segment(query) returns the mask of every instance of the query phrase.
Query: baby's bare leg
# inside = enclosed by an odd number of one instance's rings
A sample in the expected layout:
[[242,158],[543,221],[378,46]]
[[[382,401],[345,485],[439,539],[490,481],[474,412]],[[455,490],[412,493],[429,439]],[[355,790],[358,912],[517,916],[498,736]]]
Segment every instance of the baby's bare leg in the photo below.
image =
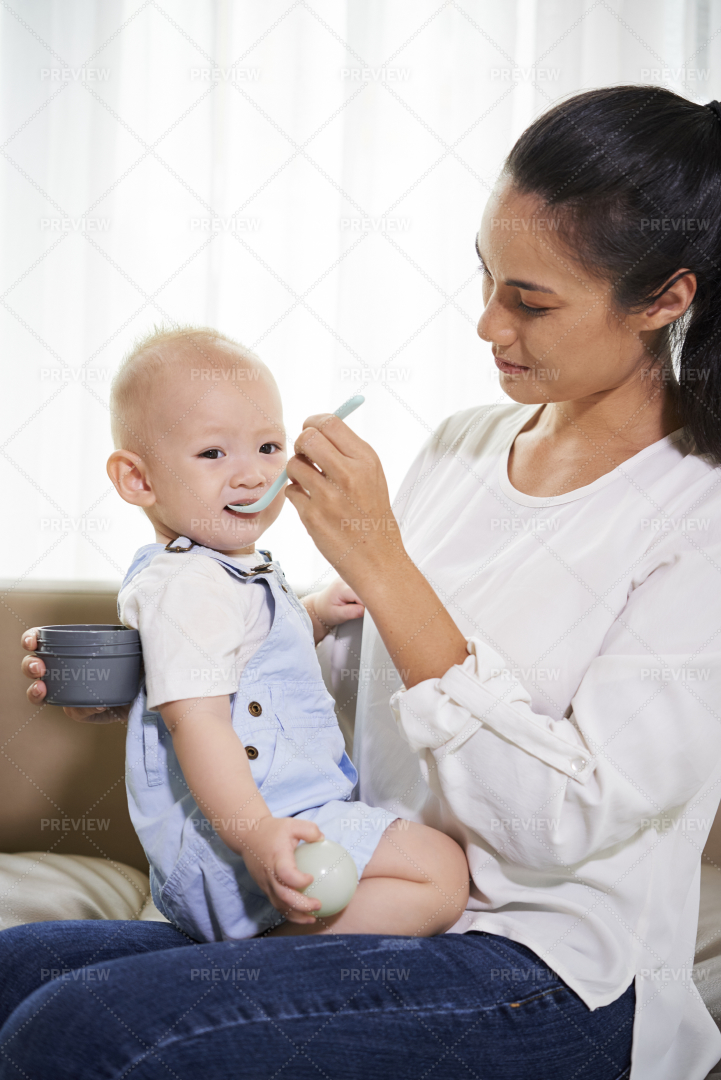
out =
[[459,845],[447,835],[424,825],[397,819],[385,831],[374,854],[365,869],[353,899],[343,911],[326,919],[319,918],[314,926],[283,922],[266,936],[275,936],[314,933],[374,933],[416,936],[429,936],[442,933],[453,925],[465,909],[468,897],[469,873],[465,856]]

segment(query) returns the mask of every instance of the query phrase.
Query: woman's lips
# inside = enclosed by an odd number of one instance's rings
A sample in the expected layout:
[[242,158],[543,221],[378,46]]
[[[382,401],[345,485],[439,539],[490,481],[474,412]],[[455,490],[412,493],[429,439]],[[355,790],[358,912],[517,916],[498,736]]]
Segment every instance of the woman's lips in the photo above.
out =
[[511,363],[507,360],[496,355],[494,358],[496,366],[503,372],[509,374],[520,374],[526,371],[531,370],[528,367]]

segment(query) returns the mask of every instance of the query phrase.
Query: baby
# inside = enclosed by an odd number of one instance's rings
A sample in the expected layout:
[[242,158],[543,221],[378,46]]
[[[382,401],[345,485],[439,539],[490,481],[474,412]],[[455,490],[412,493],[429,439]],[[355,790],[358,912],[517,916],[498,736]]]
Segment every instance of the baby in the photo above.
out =
[[[112,386],[111,411],[115,450],[108,462],[108,473],[122,499],[142,508],[155,530],[156,542],[138,550],[118,596],[120,620],[140,632],[145,668],[144,686],[131,707],[127,739],[127,783],[131,818],[149,861],[153,900],[164,915],[196,941],[248,938],[263,933],[373,933],[427,936],[443,932],[459,919],[468,898],[468,867],[459,845],[443,833],[350,798],[358,775],[347,754],[315,652],[315,644],[333,627],[364,614],[361,602],[340,579],[300,603],[271,554],[254,545],[280,513],[286,499],[282,491],[265,510],[245,515],[232,508],[257,501],[287,463],[281,400],[270,370],[237,343],[207,328],[157,332],[140,343],[124,361]],[[325,838],[341,843],[352,856],[360,881],[351,903],[334,917],[314,917],[321,902],[300,893],[313,879],[295,866],[294,847]]]

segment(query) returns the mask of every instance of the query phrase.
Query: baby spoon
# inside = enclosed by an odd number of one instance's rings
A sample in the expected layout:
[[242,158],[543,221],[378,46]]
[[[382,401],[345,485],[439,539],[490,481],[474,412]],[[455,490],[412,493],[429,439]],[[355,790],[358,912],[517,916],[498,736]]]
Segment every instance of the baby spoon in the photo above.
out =
[[[227,508],[233,511],[248,514],[258,512],[268,507],[279,493],[288,479],[287,471],[285,468],[264,495],[256,501],[248,505],[228,504]],[[343,420],[358,408],[365,400],[364,396],[359,394],[351,398],[338,408],[333,414]]]

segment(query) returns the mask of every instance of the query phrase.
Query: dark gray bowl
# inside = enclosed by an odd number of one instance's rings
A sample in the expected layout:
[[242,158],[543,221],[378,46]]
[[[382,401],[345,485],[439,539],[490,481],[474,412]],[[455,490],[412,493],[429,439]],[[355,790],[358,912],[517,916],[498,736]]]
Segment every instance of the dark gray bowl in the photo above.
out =
[[45,662],[46,672],[43,678],[47,688],[46,702],[62,706],[87,707],[100,706],[109,707],[129,704],[138,693],[140,678],[141,649],[138,631],[119,625],[97,624],[78,624],[39,627],[37,654]]

